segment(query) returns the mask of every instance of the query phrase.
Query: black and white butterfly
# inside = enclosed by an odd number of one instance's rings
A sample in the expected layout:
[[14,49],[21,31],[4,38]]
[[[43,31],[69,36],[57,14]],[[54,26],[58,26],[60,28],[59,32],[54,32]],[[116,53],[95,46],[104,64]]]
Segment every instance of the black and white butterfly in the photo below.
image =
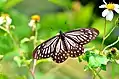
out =
[[43,59],[51,57],[53,60],[54,61],[57,63],[61,63],[65,61],[68,57],[72,57],[72,58],[80,56],[83,52],[84,54],[84,49],[83,45],[88,43],[92,40],[96,38],[98,36],[99,32],[97,29],[93,28],[80,28],[82,29],[74,30],[67,32],[64,33],[60,31],[59,35],[53,37],[46,41],[42,43],[38,46],[37,46],[33,52],[33,58],[36,59]]

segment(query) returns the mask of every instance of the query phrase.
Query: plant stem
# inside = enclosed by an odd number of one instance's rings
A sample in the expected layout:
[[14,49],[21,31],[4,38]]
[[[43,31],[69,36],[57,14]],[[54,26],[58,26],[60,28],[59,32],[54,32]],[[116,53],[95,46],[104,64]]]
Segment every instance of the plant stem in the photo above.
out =
[[[34,37],[33,44],[35,50],[37,43],[37,38],[38,34],[37,30],[38,24],[37,23],[32,27],[36,27],[34,29]],[[35,68],[37,61],[38,60],[34,59],[33,70],[32,68],[31,72],[33,79],[35,79]]]
[[100,72],[98,72],[94,69],[89,66],[88,66],[93,73],[94,75],[93,79],[95,79],[96,75],[101,79],[103,79],[101,75],[98,73]]
[[104,33],[102,42],[101,47],[101,49],[102,51],[103,47],[105,40],[106,28],[106,17],[105,20],[104,29]]
[[34,48],[34,50],[37,44],[37,34],[38,36],[37,27],[38,27],[36,22],[35,28],[36,27],[34,31],[35,33],[34,34],[34,38],[33,42]]
[[[97,75],[98,74],[94,75],[93,79],[95,79]],[[102,70],[100,69],[96,72],[98,73]]]
[[119,36],[118,39],[116,41],[109,45],[104,48],[102,52],[103,52],[108,48],[114,45],[119,42]]
[[38,59],[34,59],[33,64],[33,66],[31,70],[30,71],[32,75],[33,79],[35,79],[35,68],[37,60]]
[[106,35],[104,39],[108,38],[113,31],[116,27],[116,25],[115,25],[110,32]]
[[112,62],[112,79],[115,79],[115,64],[116,63]]
[[1,29],[7,33],[9,35],[13,42],[16,48],[19,48],[19,46],[16,41],[15,39],[9,30],[1,26],[0,25],[0,29]]

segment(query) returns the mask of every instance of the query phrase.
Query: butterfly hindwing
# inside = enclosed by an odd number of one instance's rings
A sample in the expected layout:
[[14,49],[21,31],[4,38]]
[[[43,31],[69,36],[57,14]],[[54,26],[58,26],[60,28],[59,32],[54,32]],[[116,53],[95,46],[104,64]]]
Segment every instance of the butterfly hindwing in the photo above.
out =
[[69,38],[65,37],[65,42],[67,49],[68,56],[73,57],[77,57],[81,55],[84,51],[83,45],[80,45],[76,42]]
[[59,39],[56,46],[55,50],[52,55],[51,58],[52,56],[53,61],[57,62],[55,63],[60,63],[65,61],[68,57],[65,45],[63,44],[65,44],[64,41],[63,41],[60,39]]

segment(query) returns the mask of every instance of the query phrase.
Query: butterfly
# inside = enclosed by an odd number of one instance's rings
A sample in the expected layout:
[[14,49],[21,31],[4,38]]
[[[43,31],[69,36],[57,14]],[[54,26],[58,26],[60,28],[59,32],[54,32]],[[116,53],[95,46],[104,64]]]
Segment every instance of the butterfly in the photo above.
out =
[[59,33],[60,34],[53,37],[42,43],[35,48],[33,52],[33,58],[39,60],[37,59],[41,59],[50,58],[50,56],[53,60],[54,61],[57,63],[61,63],[65,61],[68,57],[74,58],[79,56],[83,54],[84,53],[84,49],[83,45],[87,44],[88,43],[92,40],[93,40],[99,35],[99,31],[97,29],[93,28],[80,28],[82,29],[74,30],[67,32],[63,33],[61,30]]

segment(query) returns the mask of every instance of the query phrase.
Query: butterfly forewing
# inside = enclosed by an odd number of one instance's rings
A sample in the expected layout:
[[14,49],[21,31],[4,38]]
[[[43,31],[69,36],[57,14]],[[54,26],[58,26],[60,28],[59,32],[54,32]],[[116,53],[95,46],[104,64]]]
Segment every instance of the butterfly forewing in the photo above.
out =
[[40,59],[47,58],[51,57],[53,60],[54,61],[57,63],[61,63],[65,61],[68,57],[68,56],[74,58],[72,57],[77,57],[81,55],[83,52],[84,54],[84,49],[83,45],[88,43],[92,40],[96,38],[99,33],[100,32],[96,29],[92,28],[82,28],[82,29],[70,31],[65,33],[60,33],[60,35],[58,35],[42,43],[38,46],[35,49],[33,53],[33,57],[36,59]]
[[83,45],[88,43],[92,40],[96,38],[96,37],[99,33],[100,32],[96,29],[92,28],[93,29],[89,28],[82,28],[82,29],[70,31],[71,32],[66,32],[65,35],[67,38],[71,39],[79,44],[82,44]]
[[57,42],[59,39],[59,37],[57,36],[54,37],[42,43],[38,46],[37,46],[33,52],[33,57],[36,59],[40,59],[38,58],[42,59],[45,58],[49,58],[54,50],[55,46],[56,46]]

